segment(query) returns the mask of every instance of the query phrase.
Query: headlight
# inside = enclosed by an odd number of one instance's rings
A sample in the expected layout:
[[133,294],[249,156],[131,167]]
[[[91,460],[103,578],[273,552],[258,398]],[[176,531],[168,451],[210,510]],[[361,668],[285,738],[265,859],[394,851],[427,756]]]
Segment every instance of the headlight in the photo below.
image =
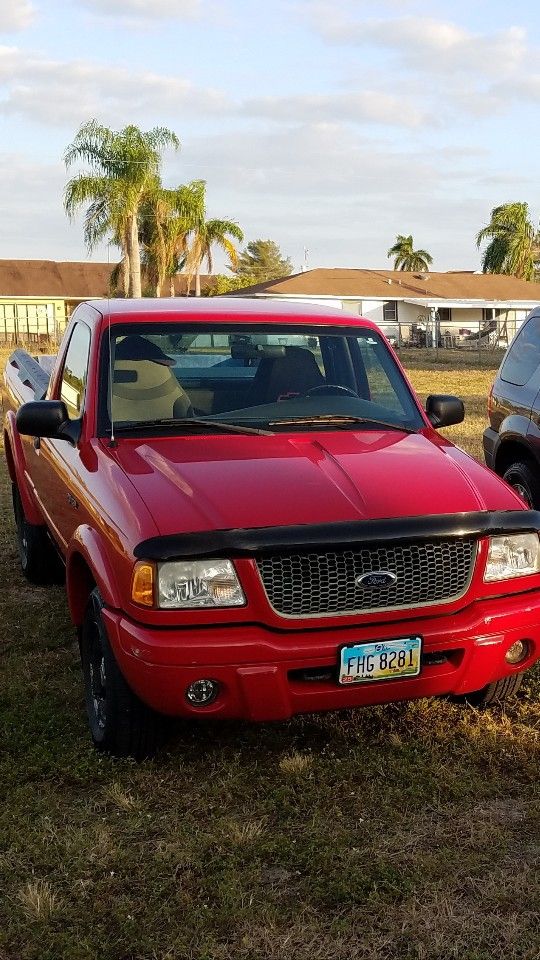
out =
[[214,559],[216,560],[164,562],[158,566],[158,608],[177,609],[181,608],[224,607],[245,605],[245,598],[233,565],[229,560]]
[[531,575],[540,572],[540,541],[537,533],[523,533],[506,536],[499,536],[490,538],[488,554],[484,576],[484,582],[490,582]]

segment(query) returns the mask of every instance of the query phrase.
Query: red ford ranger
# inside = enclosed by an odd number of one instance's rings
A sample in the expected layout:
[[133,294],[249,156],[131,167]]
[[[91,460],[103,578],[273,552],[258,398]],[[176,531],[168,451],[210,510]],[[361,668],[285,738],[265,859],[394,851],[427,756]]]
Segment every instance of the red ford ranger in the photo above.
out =
[[353,707],[434,695],[453,695],[483,705],[516,692],[524,671],[540,657],[540,519],[506,483],[438,434],[436,428],[463,420],[463,404],[455,397],[430,396],[424,412],[389,344],[374,324],[330,309],[235,299],[209,299],[201,301],[95,301],[76,308],[52,370],[18,349],[9,360],[5,375],[5,441],[23,571],[32,582],[50,582],[64,563],[70,613],[79,635],[87,712],[94,744],[115,754],[147,757],[157,746],[164,715],[277,721],[301,712]]

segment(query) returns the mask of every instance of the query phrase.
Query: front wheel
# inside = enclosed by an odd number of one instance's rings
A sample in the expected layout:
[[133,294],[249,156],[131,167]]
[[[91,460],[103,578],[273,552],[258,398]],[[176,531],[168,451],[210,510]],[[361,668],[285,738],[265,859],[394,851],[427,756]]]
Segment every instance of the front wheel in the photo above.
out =
[[513,486],[531,509],[540,509],[540,480],[535,472],[527,462],[516,462],[508,467],[503,474],[503,479],[512,486]]
[[495,704],[502,703],[506,701],[517,694],[523,682],[523,674],[514,674],[489,684],[480,690],[463,695],[465,696],[455,698],[457,702],[467,703],[476,707],[490,706]]
[[97,749],[118,757],[132,757],[139,761],[153,756],[162,742],[165,723],[165,718],[154,712],[135,695],[126,682],[120,670],[109,642],[102,614],[103,603],[97,589],[91,592],[81,629],[80,646],[86,708],[92,739]]

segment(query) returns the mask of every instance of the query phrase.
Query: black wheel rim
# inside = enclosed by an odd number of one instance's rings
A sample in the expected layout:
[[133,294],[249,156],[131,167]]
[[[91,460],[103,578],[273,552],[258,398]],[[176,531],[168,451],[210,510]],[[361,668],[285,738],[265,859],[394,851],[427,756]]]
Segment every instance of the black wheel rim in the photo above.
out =
[[87,698],[88,711],[92,730],[97,739],[102,739],[105,731],[107,716],[107,683],[106,666],[103,646],[101,640],[98,625],[93,621],[88,626],[88,674],[87,681],[88,685]]
[[528,488],[522,481],[518,480],[511,480],[512,485],[519,494],[526,502],[528,506],[532,509],[533,505],[532,498],[531,494]]

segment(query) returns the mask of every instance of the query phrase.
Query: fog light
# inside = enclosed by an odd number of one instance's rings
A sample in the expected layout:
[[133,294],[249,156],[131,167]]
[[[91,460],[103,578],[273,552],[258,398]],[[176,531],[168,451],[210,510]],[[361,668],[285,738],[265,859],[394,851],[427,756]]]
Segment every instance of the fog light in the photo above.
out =
[[216,700],[220,690],[220,685],[217,681],[209,679],[200,679],[189,685],[186,691],[186,698],[193,706],[208,706]]
[[506,653],[505,658],[508,663],[512,665],[516,665],[524,661],[527,657],[529,653],[529,644],[527,640],[518,640],[510,646]]

